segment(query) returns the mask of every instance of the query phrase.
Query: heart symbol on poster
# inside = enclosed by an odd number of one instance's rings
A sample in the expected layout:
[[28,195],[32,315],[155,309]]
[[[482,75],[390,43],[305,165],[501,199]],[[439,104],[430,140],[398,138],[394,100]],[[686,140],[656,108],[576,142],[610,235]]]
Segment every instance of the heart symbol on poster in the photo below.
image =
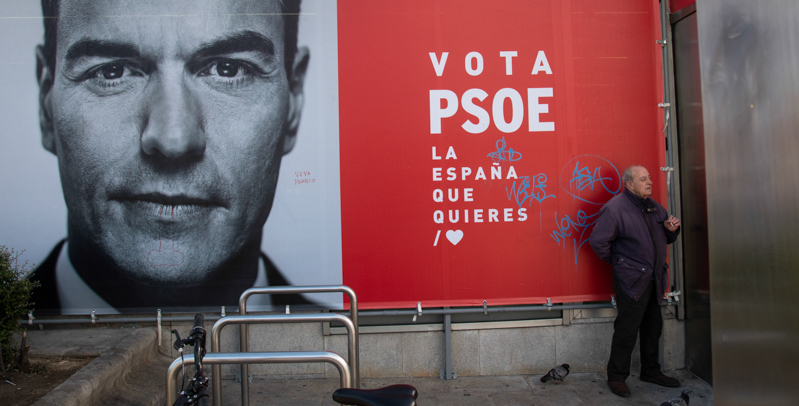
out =
[[446,235],[447,239],[454,245],[456,245],[460,242],[464,235],[463,231],[459,230],[447,230]]

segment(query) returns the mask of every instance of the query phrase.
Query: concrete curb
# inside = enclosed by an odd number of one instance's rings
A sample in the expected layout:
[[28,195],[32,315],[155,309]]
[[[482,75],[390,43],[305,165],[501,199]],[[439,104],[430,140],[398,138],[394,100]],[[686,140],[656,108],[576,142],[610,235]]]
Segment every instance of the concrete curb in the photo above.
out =
[[34,406],[87,406],[100,405],[103,399],[113,391],[116,383],[122,380],[123,376],[141,362],[145,362],[157,349],[155,328],[133,329],[128,336],[110,349],[104,352],[64,382],[34,404]]

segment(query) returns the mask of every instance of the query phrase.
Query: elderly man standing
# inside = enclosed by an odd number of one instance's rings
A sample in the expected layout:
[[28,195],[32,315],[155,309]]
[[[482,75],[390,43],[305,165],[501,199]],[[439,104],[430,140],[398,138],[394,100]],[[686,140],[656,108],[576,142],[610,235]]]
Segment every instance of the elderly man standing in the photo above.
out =
[[667,284],[666,245],[675,241],[679,233],[680,220],[673,216],[669,216],[664,208],[652,198],[652,181],[647,169],[636,164],[625,169],[622,177],[625,185],[625,190],[608,201],[602,208],[589,241],[592,248],[599,257],[613,266],[613,288],[617,299],[618,315],[615,321],[610,358],[607,369],[609,387],[614,394],[627,398],[632,394],[625,382],[630,373],[631,356],[635,345],[636,337],[640,333],[641,370],[640,379],[645,382],[655,383],[667,387],[680,387],[679,381],[663,374],[658,359],[658,346],[662,328],[662,318],[660,306]]

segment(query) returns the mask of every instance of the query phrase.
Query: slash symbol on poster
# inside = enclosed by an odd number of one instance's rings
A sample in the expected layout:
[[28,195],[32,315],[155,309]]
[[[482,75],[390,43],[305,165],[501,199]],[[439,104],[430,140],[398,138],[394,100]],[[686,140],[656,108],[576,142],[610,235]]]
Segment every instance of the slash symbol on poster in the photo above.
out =
[[446,235],[447,239],[454,245],[456,245],[460,242],[464,235],[463,231],[459,230],[447,230]]

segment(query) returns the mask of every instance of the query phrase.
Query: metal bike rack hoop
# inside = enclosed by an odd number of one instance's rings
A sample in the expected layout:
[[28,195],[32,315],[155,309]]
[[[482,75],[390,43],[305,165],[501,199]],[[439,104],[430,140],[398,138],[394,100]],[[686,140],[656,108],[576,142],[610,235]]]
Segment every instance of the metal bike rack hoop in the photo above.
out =
[[[210,365],[217,369],[221,364],[264,363],[293,363],[324,362],[332,364],[337,368],[340,374],[340,386],[346,388],[351,386],[351,374],[348,364],[340,355],[330,352],[270,352],[268,353],[207,353],[203,358],[203,363]],[[180,357],[174,360],[168,369],[166,381],[166,406],[172,406],[177,399],[176,381],[178,373],[184,364],[194,364],[194,354],[187,354],[181,359]],[[222,405],[217,400],[217,390],[221,390],[221,384],[218,389],[215,384],[219,381],[218,376],[211,380],[214,385],[214,405]]]
[[[349,379],[354,386],[354,370],[351,366],[357,359],[357,350],[355,346],[356,329],[352,320],[344,315],[327,313],[319,313],[315,314],[292,314],[288,315],[282,314],[248,315],[229,316],[218,320],[212,328],[211,336],[211,353],[218,353],[221,349],[221,331],[227,324],[242,324],[291,323],[334,322],[344,324],[348,331],[349,375]],[[212,381],[214,402],[215,405],[221,405],[221,366],[213,365],[212,369],[214,378]],[[246,374],[242,374],[242,405],[248,405],[249,386]]]
[[[261,294],[290,294],[313,293],[329,293],[334,292],[345,293],[350,297],[351,319],[355,329],[354,339],[353,339],[355,351],[354,356],[350,355],[350,364],[352,376],[353,388],[360,388],[359,367],[359,337],[358,304],[357,297],[353,289],[344,285],[320,285],[316,286],[284,286],[256,287],[245,290],[240,297],[239,302],[239,310],[241,315],[246,315],[247,311],[247,301],[250,296]],[[245,396],[249,392],[248,371],[248,366],[243,363],[241,367],[242,385],[242,406],[248,406],[248,401]],[[240,348],[242,352],[248,352],[248,331],[247,324],[241,324],[240,329]]]

